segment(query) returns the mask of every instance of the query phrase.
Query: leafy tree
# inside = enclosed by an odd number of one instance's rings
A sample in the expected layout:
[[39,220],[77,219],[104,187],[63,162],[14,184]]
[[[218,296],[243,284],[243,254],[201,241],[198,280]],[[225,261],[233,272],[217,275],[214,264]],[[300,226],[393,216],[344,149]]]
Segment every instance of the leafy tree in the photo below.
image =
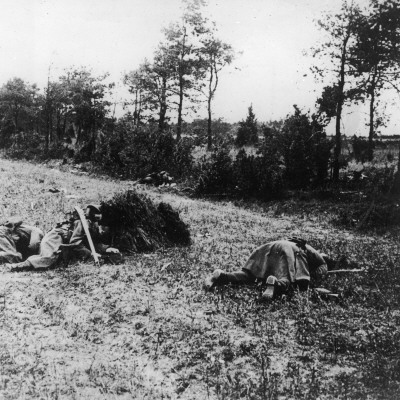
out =
[[165,129],[167,121],[167,112],[169,108],[169,98],[173,95],[172,80],[172,64],[167,50],[160,44],[158,49],[154,52],[154,59],[152,63],[147,60],[136,70],[130,72],[124,76],[123,81],[129,88],[129,90],[135,97],[133,102],[135,107],[133,116],[134,116],[135,125],[138,125],[142,117],[142,112],[145,113],[149,121],[154,121],[153,113],[158,113],[158,122],[159,130],[162,131]]
[[248,115],[246,120],[239,122],[239,128],[237,134],[236,141],[236,145],[239,147],[246,145],[256,144],[258,141],[258,129],[257,120],[253,111],[252,104],[248,109]]
[[368,160],[372,162],[373,156],[373,139],[377,129],[383,123],[381,118],[377,118],[376,115],[379,104],[379,96],[383,89],[393,86],[400,76],[400,71],[398,67],[399,53],[397,45],[400,39],[399,26],[400,28],[400,5],[396,2],[381,2],[376,0],[372,0],[370,4],[368,15],[361,19],[357,31],[357,35],[356,42],[352,48],[351,62],[355,69],[354,73],[361,81],[361,85],[364,89],[369,100],[369,115]]
[[207,144],[208,149],[210,150],[212,146],[212,101],[215,95],[219,81],[219,72],[227,65],[231,64],[234,57],[234,53],[231,45],[227,44],[216,38],[216,33],[215,29],[211,29],[202,40],[203,46],[201,50],[201,54],[206,72],[207,85],[206,96],[207,102],[208,120],[207,135],[208,139]]
[[165,59],[169,60],[172,73],[172,81],[171,89],[176,100],[172,102],[176,108],[178,113],[177,122],[177,139],[181,139],[183,116],[183,108],[185,98],[189,103],[197,101],[196,94],[201,90],[202,82],[205,73],[200,55],[200,43],[199,36],[204,34],[208,31],[205,26],[206,20],[201,13],[201,9],[205,4],[204,0],[183,0],[184,8],[182,17],[180,21],[171,25],[164,30],[165,41],[159,45],[164,54]]
[[65,137],[68,124],[68,118],[71,118],[72,114],[72,107],[69,103],[68,98],[68,90],[66,86],[59,82],[52,82],[48,81],[47,87],[45,89],[43,98],[42,117],[42,122],[44,123],[45,139],[45,151],[47,152],[51,143],[55,142],[57,145]]
[[314,66],[312,69],[316,76],[323,77],[330,75],[332,71],[337,74],[337,80],[331,87],[325,90],[325,98],[323,102],[334,103],[330,105],[330,115],[336,117],[336,123],[335,144],[333,166],[333,181],[339,180],[339,159],[341,152],[341,122],[343,107],[346,99],[351,98],[352,91],[345,91],[345,85],[351,73],[351,67],[349,49],[354,42],[361,15],[360,9],[352,3],[348,4],[347,0],[343,0],[341,11],[337,14],[327,14],[318,22],[320,29],[326,32],[328,39],[312,52],[315,58],[317,55],[320,59],[329,60],[333,63],[330,68]]
[[95,149],[96,135],[106,121],[106,119],[111,102],[106,100],[106,96],[113,88],[114,84],[107,84],[104,82],[108,74],[97,77],[92,76],[92,72],[82,67],[81,69],[71,69],[66,71],[66,74],[60,77],[60,83],[66,92],[66,96],[64,104],[68,111],[68,115],[70,122],[75,128],[77,144],[90,146],[89,153],[93,153]]
[[[207,117],[203,119],[196,119],[189,123],[184,123],[184,128],[187,133],[192,136],[194,141],[195,145],[203,146],[207,144],[208,140],[208,131],[209,121]],[[216,145],[227,142],[233,143],[233,137],[231,133],[234,129],[231,123],[226,122],[221,118],[212,120],[214,142]]]
[[38,112],[38,89],[35,84],[31,85],[19,78],[14,78],[10,80],[0,88],[0,102],[1,126],[3,137],[3,143],[8,141],[4,136],[8,136],[9,140],[10,135],[19,133],[21,131],[33,131],[35,126],[37,126]]
[[146,60],[138,69],[125,74],[123,78],[123,83],[127,86],[129,91],[134,97],[133,103],[134,107],[133,118],[134,126],[138,126],[141,120],[141,116],[143,100],[143,93],[145,90],[145,86],[147,67],[148,62]]

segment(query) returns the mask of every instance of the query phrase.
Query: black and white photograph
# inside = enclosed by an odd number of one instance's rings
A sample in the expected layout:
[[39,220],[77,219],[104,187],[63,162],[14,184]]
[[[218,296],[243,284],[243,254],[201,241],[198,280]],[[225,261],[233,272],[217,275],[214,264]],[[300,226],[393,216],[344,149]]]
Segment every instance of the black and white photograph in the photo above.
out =
[[0,399],[9,400],[129,400],[395,400],[400,398],[400,0],[0,0]]

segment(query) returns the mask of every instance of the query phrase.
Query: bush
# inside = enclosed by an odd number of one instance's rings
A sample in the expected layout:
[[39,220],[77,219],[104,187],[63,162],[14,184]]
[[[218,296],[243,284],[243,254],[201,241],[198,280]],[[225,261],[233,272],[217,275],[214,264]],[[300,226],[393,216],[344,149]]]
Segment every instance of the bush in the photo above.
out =
[[276,199],[282,197],[285,188],[284,177],[285,168],[282,163],[282,160],[276,147],[277,143],[275,138],[264,142],[256,154],[257,155],[247,154],[243,148],[238,152],[233,162],[227,147],[221,147],[215,150],[211,155],[209,159],[203,157],[200,163],[198,175],[199,175],[198,183],[196,189],[197,194],[222,194],[234,197],[240,196],[242,198],[256,198],[264,200]]
[[238,153],[234,162],[233,163],[233,173],[235,184],[235,189],[238,194],[246,197],[255,195],[258,190],[259,186],[258,173],[256,169],[255,157],[252,155],[248,155],[244,149],[241,149]]
[[221,147],[212,152],[210,159],[207,159],[204,155],[200,161],[197,173],[198,177],[197,185],[195,190],[197,194],[223,194],[232,193],[233,185],[233,172],[232,161],[227,148],[225,147]]
[[119,124],[115,130],[106,136],[95,157],[94,161],[104,167],[107,171],[121,175],[128,178],[135,179],[145,176],[153,172],[159,172],[164,170],[176,178],[180,178],[191,172],[193,162],[192,157],[192,146],[190,141],[182,139],[177,142],[173,137],[171,132],[159,132],[157,128],[145,127],[134,128],[125,122]]
[[38,158],[43,158],[44,143],[43,138],[36,132],[20,132],[12,136],[10,148],[9,146],[6,150],[6,156],[11,158],[32,160]]
[[124,251],[131,252],[137,252],[152,251],[163,246],[182,245],[190,245],[191,242],[190,233],[187,226],[180,218],[178,213],[167,203],[161,203],[157,206],[147,197],[138,193],[132,189],[126,192],[117,194],[110,200],[101,203],[101,210],[104,224],[110,227],[113,245]]
[[354,135],[351,140],[351,142],[353,149],[353,153],[354,157],[357,162],[365,163],[368,159],[368,149],[369,145],[367,140],[363,138],[360,138]]
[[332,144],[327,138],[322,125],[318,121],[316,116],[312,114],[311,118],[306,114],[302,114],[300,110],[295,106],[295,113],[286,119],[281,134],[281,143],[279,148],[282,153],[286,169],[285,177],[289,186],[294,189],[305,189],[322,185],[325,182],[328,175],[328,168]]
[[248,107],[248,115],[245,121],[239,122],[239,128],[237,133],[236,142],[235,142],[238,147],[258,143],[258,131],[257,120],[255,117],[252,106]]
[[233,171],[236,193],[245,198],[254,197],[264,200],[276,199],[282,197],[285,188],[284,177],[284,173],[285,169],[282,163],[280,155],[277,151],[275,139],[271,138],[265,141],[257,153],[257,156],[247,155],[243,149],[239,151],[233,164]]

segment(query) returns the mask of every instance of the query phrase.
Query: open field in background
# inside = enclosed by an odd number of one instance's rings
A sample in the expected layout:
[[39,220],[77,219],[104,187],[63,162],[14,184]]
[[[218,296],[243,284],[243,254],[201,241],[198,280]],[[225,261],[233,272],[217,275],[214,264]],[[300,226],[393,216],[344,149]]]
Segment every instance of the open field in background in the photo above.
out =
[[[395,230],[379,235],[342,230],[331,224],[332,205],[325,208],[321,203],[314,209],[312,203],[303,207],[304,212],[288,216],[276,202],[264,208],[260,206],[241,208],[230,202],[217,203],[187,198],[164,189],[138,188],[157,202],[162,200],[171,204],[190,227],[193,243],[189,248],[161,249],[157,252],[127,257],[124,265],[95,267],[92,263],[80,263],[44,272],[2,273],[0,279],[0,398],[86,399],[277,399],[359,399],[371,398],[394,399],[400,397],[400,260],[399,231]],[[323,286],[340,294],[339,301],[331,302],[321,299],[312,291],[268,304],[258,303],[261,287],[224,288],[210,294],[201,290],[201,281],[217,267],[236,269],[242,265],[253,248],[266,241],[293,235],[302,236],[312,245],[336,257],[343,254],[368,270],[364,274],[330,276]],[[25,163],[0,160],[0,222],[15,213],[46,231],[62,219],[64,213],[76,205],[109,198],[117,191],[132,188],[130,183],[78,175]],[[58,193],[51,193],[52,188],[61,189]]]

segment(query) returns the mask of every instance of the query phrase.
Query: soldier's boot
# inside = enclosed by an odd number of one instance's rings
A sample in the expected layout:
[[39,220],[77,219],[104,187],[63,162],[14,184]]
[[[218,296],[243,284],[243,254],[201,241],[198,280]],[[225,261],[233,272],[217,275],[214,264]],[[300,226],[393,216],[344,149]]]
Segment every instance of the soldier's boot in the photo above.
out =
[[27,260],[18,263],[6,264],[6,269],[12,272],[16,272],[28,270],[33,268],[32,264]]
[[262,299],[265,300],[269,300],[273,299],[274,295],[276,294],[277,284],[278,282],[276,277],[271,275],[270,277],[269,275],[266,281],[267,286],[266,290],[262,293]]
[[203,284],[203,286],[204,290],[209,291],[211,291],[216,285],[221,278],[222,274],[223,276],[224,271],[220,269],[216,269],[213,273],[213,274],[206,278]]

